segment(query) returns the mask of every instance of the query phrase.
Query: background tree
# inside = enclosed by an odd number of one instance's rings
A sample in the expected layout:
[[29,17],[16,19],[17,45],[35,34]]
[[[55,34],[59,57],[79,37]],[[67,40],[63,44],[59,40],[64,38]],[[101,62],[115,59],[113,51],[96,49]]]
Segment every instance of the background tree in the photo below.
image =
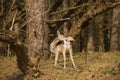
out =
[[95,18],[95,39],[94,43],[95,47],[95,51],[102,52],[106,51],[104,49],[104,32],[103,34],[104,28],[103,29],[104,23],[104,18],[103,20],[104,16],[103,14],[100,15]]
[[[119,11],[120,7],[119,5],[118,7],[114,8],[113,11],[112,21],[112,25],[111,38],[111,51],[120,51],[120,37],[119,39],[120,35],[120,17],[117,16],[120,16],[120,9]],[[116,1],[118,0],[114,0]]]
[[111,27],[109,27],[113,25],[111,24],[112,22],[111,18],[112,14],[112,10],[110,10],[104,13],[104,18],[102,19],[104,19],[103,23],[104,21],[103,29],[104,43],[104,51],[109,51],[110,49],[110,41],[111,33],[110,35],[111,31]]
[[93,20],[95,19],[91,20],[87,28],[88,30],[88,35],[87,48],[87,52],[90,53],[94,52],[94,47],[95,49],[94,42],[95,30],[95,20]]

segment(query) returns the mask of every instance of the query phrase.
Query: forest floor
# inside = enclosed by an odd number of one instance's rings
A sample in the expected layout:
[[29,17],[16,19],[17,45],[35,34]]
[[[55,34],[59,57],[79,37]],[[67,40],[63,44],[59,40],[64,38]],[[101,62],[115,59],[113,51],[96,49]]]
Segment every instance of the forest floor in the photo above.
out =
[[[60,56],[58,65],[60,66],[54,67],[54,57],[52,57],[48,60],[46,61],[42,61],[41,59],[39,69],[40,70],[42,74],[38,77],[40,78],[29,78],[32,80],[120,80],[120,52],[115,52],[117,53],[89,53],[86,57],[86,54],[84,53],[78,53],[74,54],[74,59],[76,66],[77,64],[77,69],[74,69],[70,60],[69,55],[67,57],[67,67],[65,70],[63,67],[63,59],[61,54]],[[0,80],[30,80],[28,79],[23,79],[22,74],[18,68],[17,67],[16,57],[8,58],[4,57],[0,57]],[[35,60],[33,57],[32,59],[33,63]]]

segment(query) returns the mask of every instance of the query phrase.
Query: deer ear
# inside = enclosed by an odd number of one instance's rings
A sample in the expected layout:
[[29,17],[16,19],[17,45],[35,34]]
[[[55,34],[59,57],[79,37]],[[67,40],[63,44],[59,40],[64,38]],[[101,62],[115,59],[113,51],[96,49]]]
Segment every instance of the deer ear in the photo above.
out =
[[61,34],[60,33],[58,29],[57,31],[58,39],[60,40],[64,40],[65,38],[65,36]]
[[59,37],[60,33],[59,30],[57,30],[57,34]]
[[71,41],[75,41],[76,40],[72,37],[67,37],[67,39]]

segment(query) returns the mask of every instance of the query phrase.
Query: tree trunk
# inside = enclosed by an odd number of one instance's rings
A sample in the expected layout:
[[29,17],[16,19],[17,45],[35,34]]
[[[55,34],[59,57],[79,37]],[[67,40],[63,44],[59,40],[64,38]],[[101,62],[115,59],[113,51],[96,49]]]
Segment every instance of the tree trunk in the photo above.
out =
[[14,52],[16,53],[17,59],[18,68],[25,74],[32,74],[33,72],[32,73],[33,69],[33,64],[32,64],[30,59],[28,55],[28,51],[26,47],[25,46],[21,44],[16,44],[18,45],[11,45]]
[[5,34],[3,33],[0,33],[0,41],[10,44],[12,50],[16,53],[17,59],[18,68],[26,75],[27,74],[31,74],[32,75],[34,74],[33,70],[34,72],[33,68],[33,64],[32,64],[30,59],[28,55],[28,50],[25,45],[21,42],[19,42],[19,40],[15,37],[19,36],[14,34],[16,33],[10,31]]
[[6,56],[7,51],[6,50],[6,44],[2,42],[0,42],[0,56]]
[[104,26],[103,23],[104,25],[103,20],[104,16],[102,15],[100,15],[96,17],[95,20],[95,44],[94,42],[95,47],[95,51],[99,52],[97,51],[102,52],[104,51],[104,38],[103,34],[104,36],[103,31],[104,28],[102,27]]
[[95,29],[95,20],[91,20],[87,28],[88,30],[88,37],[87,48],[87,52],[90,53],[94,52],[94,37],[95,33],[94,35]]
[[[71,25],[68,25],[69,21],[65,21],[67,22],[64,22],[63,27],[64,36],[68,36],[69,28],[67,28]],[[63,5],[64,9],[67,9],[69,5],[68,6],[69,0],[63,0]]]
[[[112,27],[111,38],[111,45],[110,48],[111,46],[111,51],[120,51],[120,16],[119,18],[120,14],[120,6],[119,6],[113,9],[112,25],[113,23]],[[118,0],[116,0],[116,1],[117,1]]]
[[[28,19],[26,20],[30,21],[29,20],[34,18],[35,17],[36,17],[36,18],[29,23],[28,26],[28,32],[29,34],[27,39],[28,43],[28,48],[29,48],[28,50],[29,54],[35,55],[34,56],[38,54],[43,56],[44,58],[48,58],[49,56],[49,47],[48,40],[49,42],[48,37],[49,30],[48,25],[45,20],[48,20],[49,16],[47,12],[46,12],[48,9],[48,0],[34,0],[36,1],[30,0],[26,0],[27,13],[27,17]],[[38,16],[37,18],[36,16]]]
[[111,18],[112,14],[112,10],[109,11],[105,12],[104,15],[104,31],[103,29],[104,37],[104,49],[105,51],[109,51],[110,49],[110,37],[111,37],[110,33],[111,31],[111,27],[109,26],[112,26],[111,22],[112,24]]
[[89,29],[85,28],[81,30],[80,35],[80,51],[84,53],[85,52],[87,52],[87,44],[88,40],[88,36],[87,32],[88,34],[88,30]]
[[[21,6],[21,2],[24,3],[22,0],[15,0],[15,2],[13,1],[15,3],[10,3],[12,2],[11,0],[7,0],[6,2],[3,0],[5,5],[4,6],[3,8],[4,10],[4,14],[3,12],[4,16],[2,17],[0,17],[1,22],[3,23],[2,25],[3,29],[0,29],[0,41],[4,42],[5,43],[9,44],[11,49],[10,50],[12,49],[15,53],[17,57],[17,63],[18,67],[23,73],[25,75],[29,74],[30,75],[34,75],[35,71],[34,73],[33,64],[32,65],[31,61],[28,55],[28,50],[26,46],[25,45],[23,38],[23,36],[19,35],[23,32],[19,32],[22,30],[17,28],[20,28],[21,25],[18,25],[22,23],[22,20],[25,18],[20,17],[20,20],[16,20],[16,18],[18,18],[18,13],[16,13],[17,17],[12,18],[14,17],[12,16],[15,16],[15,12],[17,11],[22,14],[21,12],[22,12],[20,7],[24,8],[23,5]],[[11,4],[13,9],[13,7],[17,7],[13,10],[10,10]],[[20,3],[18,7],[17,3]],[[9,3],[9,5],[6,5],[7,4]],[[15,21],[12,20],[15,19]],[[25,37],[25,34],[24,35]]]

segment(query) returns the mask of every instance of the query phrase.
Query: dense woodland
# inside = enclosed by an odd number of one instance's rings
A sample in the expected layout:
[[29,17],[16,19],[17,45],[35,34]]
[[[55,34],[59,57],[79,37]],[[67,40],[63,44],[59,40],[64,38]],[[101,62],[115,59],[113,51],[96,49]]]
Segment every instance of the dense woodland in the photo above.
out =
[[[57,30],[61,30],[59,31],[66,36],[71,36],[75,38],[75,40],[73,43],[73,47],[74,53],[84,53],[105,52],[119,52],[120,50],[120,1],[118,0],[0,0],[0,56],[4,57],[7,56],[16,56],[17,58],[17,65],[19,69],[23,72],[24,75],[29,74],[33,75],[39,73],[39,70],[37,69],[39,61],[42,59],[47,60],[50,58],[51,54],[50,49],[49,51],[49,46],[52,40],[57,36],[56,34]],[[33,56],[37,58],[37,63],[33,64],[29,56]]]

